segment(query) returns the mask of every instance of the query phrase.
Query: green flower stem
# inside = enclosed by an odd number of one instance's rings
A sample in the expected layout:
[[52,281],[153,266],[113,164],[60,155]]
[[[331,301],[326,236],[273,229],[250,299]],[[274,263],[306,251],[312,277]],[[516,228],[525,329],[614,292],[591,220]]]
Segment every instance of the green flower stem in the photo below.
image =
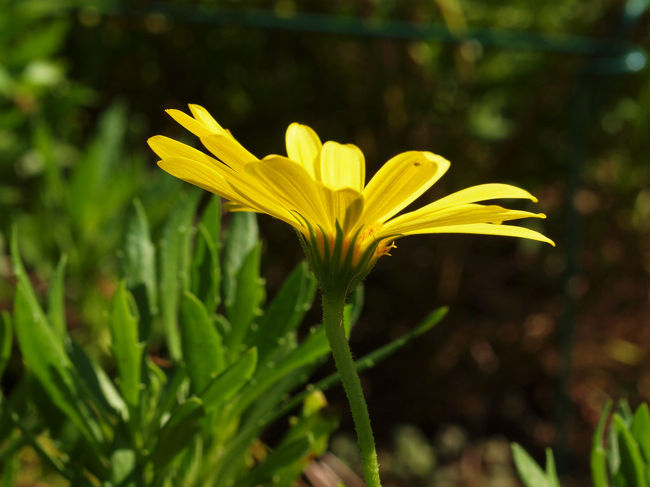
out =
[[365,479],[367,487],[381,487],[377,457],[368,411],[361,385],[347,340],[343,323],[343,314],[345,302],[345,292],[330,291],[322,293],[323,315],[323,322],[336,366],[339,372],[350,406],[363,461]]

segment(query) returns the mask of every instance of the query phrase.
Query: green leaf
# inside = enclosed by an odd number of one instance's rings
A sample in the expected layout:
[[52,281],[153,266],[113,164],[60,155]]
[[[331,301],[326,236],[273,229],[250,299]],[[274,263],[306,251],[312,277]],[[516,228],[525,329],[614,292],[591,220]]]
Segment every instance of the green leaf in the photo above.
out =
[[79,377],[79,383],[83,386],[82,391],[85,397],[92,402],[93,408],[101,413],[108,422],[114,420],[114,418],[108,418],[107,415],[114,415],[124,419],[128,417],[126,405],[123,400],[104,371],[90,360],[82,348],[76,342],[71,341],[67,348],[69,357]]
[[200,223],[207,231],[212,240],[215,244],[216,249],[218,250],[220,246],[221,218],[221,199],[217,196],[212,196],[201,217]]
[[215,409],[231,399],[251,378],[256,368],[257,362],[257,350],[254,347],[242,355],[239,359],[220,374],[211,380],[200,396],[208,410]]
[[650,463],[650,414],[647,403],[643,403],[635,411],[631,428],[632,435],[640,447],[641,453],[642,453],[646,464]]
[[299,461],[309,453],[311,444],[309,436],[303,436],[285,444],[272,451],[262,462],[262,463],[257,467],[238,484],[239,487],[253,487],[261,484],[273,477],[274,473],[294,463]]
[[163,236],[160,242],[160,298],[162,319],[170,355],[173,360],[179,361],[181,357],[181,344],[178,326],[178,303],[180,294],[189,289],[190,244],[192,235],[192,222],[198,200],[199,193],[193,192],[184,197],[174,209],[170,215],[163,231]]
[[262,368],[258,368],[252,380],[242,392],[237,403],[230,412],[233,417],[241,413],[268,389],[286,376],[304,366],[312,366],[329,353],[329,344],[322,326],[314,329],[301,344],[281,360],[276,363],[270,361]]
[[232,214],[229,228],[226,237],[223,258],[223,295],[226,307],[230,306],[235,296],[237,275],[244,261],[258,242],[258,230],[256,218],[253,213],[242,213],[238,212]]
[[258,242],[251,250],[243,261],[234,281],[232,299],[226,302],[226,314],[232,326],[231,332],[225,339],[231,360],[238,356],[241,351],[243,341],[254,318],[260,314],[259,307],[264,297],[264,291],[263,282],[260,277],[260,265],[261,243]]
[[1,378],[8,362],[11,356],[13,337],[11,321],[11,317],[8,311],[2,311],[0,314],[0,378]]
[[77,427],[89,442],[99,444],[101,436],[96,423],[90,416],[82,401],[82,396],[77,389],[73,374],[72,365],[63,348],[63,344],[58,340],[53,330],[48,323],[38,303],[34,301],[33,291],[26,291],[23,283],[19,282],[17,286],[14,307],[14,329],[19,346],[26,364],[34,373],[47,392],[50,399]]
[[151,455],[151,459],[156,469],[160,469],[166,465],[178,455],[181,451],[190,446],[192,439],[200,430],[200,420],[205,416],[205,410],[202,402],[199,398],[191,397],[184,402],[173,412],[168,420],[161,429],[158,437],[158,441]]
[[202,391],[214,376],[218,374],[223,370],[224,362],[222,340],[204,306],[193,294],[186,292],[183,297],[181,307],[181,328],[183,357],[187,366],[187,371],[191,381],[192,388],[195,393]]
[[[110,460],[110,473],[111,485],[118,486],[122,486],[123,484],[129,477],[133,473],[136,466],[137,459],[135,450],[127,448],[118,448],[113,451]],[[133,482],[127,485],[135,485]]]
[[113,298],[109,323],[112,339],[112,344],[111,348],[115,357],[118,373],[120,389],[125,401],[131,408],[135,408],[139,402],[140,390],[142,356],[144,349],[144,344],[139,343],[138,334],[138,320],[133,310],[135,306],[133,299],[126,288],[126,284],[123,280],[119,285]]
[[604,407],[598,422],[596,430],[593,437],[590,460],[592,479],[594,487],[608,487],[607,473],[606,454],[604,446],[604,435],[606,423],[613,403],[609,400]]
[[513,443],[511,447],[514,462],[518,473],[525,487],[550,487],[551,485],[548,481],[545,473],[520,445]]
[[140,335],[143,339],[148,337],[152,318],[157,314],[157,287],[155,248],[151,240],[147,217],[144,209],[140,201],[136,199],[133,203],[133,207],[127,221],[125,238],[120,256],[120,262],[121,274],[125,280],[127,288],[135,298],[140,318]]
[[53,276],[48,295],[48,319],[58,339],[64,344],[67,333],[67,329],[65,313],[65,299],[64,295],[65,287],[65,269],[67,260],[66,256],[62,256],[57,266]]
[[247,344],[258,348],[261,363],[273,349],[278,346],[278,341],[285,337],[296,329],[311,306],[316,292],[316,281],[304,261],[297,266],[287,278],[281,288],[268,307],[265,313],[254,326],[250,328],[249,335],[246,340]]
[[203,223],[200,223],[197,228],[194,251],[192,256],[191,273],[191,284],[190,289],[192,293],[198,297],[200,301],[204,303],[209,313],[214,313],[219,304],[220,300],[220,294],[219,290],[220,282],[220,266],[217,249],[208,231]]
[[546,474],[548,482],[550,487],[561,487],[557,474],[553,453],[551,449],[547,447],[546,452]]
[[631,433],[625,420],[618,413],[613,416],[613,425],[619,437],[622,441],[620,442],[621,464],[621,472],[626,481],[627,485],[638,487],[646,487],[645,469],[639,448]]

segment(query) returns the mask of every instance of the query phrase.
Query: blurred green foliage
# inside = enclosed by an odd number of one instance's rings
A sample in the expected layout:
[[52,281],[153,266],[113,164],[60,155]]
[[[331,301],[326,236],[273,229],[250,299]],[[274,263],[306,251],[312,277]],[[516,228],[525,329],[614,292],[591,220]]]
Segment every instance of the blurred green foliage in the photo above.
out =
[[[621,401],[617,410],[610,418],[611,402],[607,403],[601,414],[593,439],[590,462],[593,487],[622,487],[629,486],[644,487],[650,483],[650,415],[647,403],[641,403],[633,413],[626,401]],[[560,482],[556,470],[552,451],[548,449],[546,453],[546,467],[544,472],[539,466],[525,451],[519,444],[512,444],[513,456],[517,469],[525,487],[560,487]]]

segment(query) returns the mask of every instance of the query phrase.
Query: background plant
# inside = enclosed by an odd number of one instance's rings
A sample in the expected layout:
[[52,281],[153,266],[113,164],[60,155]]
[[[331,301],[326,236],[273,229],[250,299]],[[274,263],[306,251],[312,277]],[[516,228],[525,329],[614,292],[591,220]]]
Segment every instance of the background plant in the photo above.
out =
[[[626,401],[621,401],[616,412],[610,415],[612,403],[607,403],[600,417],[592,442],[590,465],[593,487],[646,486],[650,483],[650,415],[647,403],[641,403],[633,413]],[[552,452],[549,448],[546,452],[546,465],[544,470],[530,457],[520,445],[512,444],[513,455],[520,477],[526,487],[560,487],[560,481],[558,477]]]
[[[132,207],[120,256],[122,279],[113,296],[107,317],[112,361],[107,369],[99,366],[67,332],[63,301],[65,257],[58,264],[43,311],[19,255],[17,231],[12,236],[12,260],[18,282],[12,316],[4,311],[0,331],[0,368],[5,366],[10,356],[13,329],[26,368],[17,385],[3,394],[0,410],[0,456],[5,464],[3,485],[13,485],[21,479],[20,453],[27,447],[37,453],[45,467],[76,485],[128,486],[167,485],[253,486],[263,484],[292,486],[313,456],[322,454],[338,421],[324,409],[327,403],[321,391],[338,381],[333,374],[306,388],[311,373],[328,357],[329,349],[324,330],[319,324],[299,333],[299,328],[314,299],[317,284],[304,263],[298,265],[266,308],[264,284],[260,274],[261,247],[253,214],[236,214],[222,243],[219,199],[212,198],[194,227],[198,193],[182,197],[166,219],[158,245],[152,243],[147,216],[139,200]],[[445,312],[439,309],[405,337],[358,361],[360,369],[371,366],[438,322]],[[360,314],[361,290],[347,308],[345,321],[348,333]],[[261,434],[302,405],[279,434],[272,435],[272,447]]]

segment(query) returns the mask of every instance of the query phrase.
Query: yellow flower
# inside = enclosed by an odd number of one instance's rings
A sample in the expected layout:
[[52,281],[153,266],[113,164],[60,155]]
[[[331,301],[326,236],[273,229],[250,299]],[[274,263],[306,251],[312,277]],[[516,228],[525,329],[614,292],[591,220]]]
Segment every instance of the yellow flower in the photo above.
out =
[[287,156],[269,155],[260,160],[248,151],[201,106],[189,105],[192,116],[178,110],[166,110],[176,121],[199,138],[211,155],[164,136],[153,136],[147,142],[160,159],[157,164],[170,174],[227,199],[230,211],[250,211],[268,214],[293,226],[302,237],[307,254],[321,283],[330,280],[351,282],[362,277],[380,256],[387,254],[396,239],[413,234],[442,233],[467,233],[512,236],[555,244],[541,233],[526,228],[502,224],[506,221],[530,217],[545,218],[543,214],[478,203],[499,198],[537,199],[523,189],[508,184],[485,184],[467,188],[442,198],[416,210],[396,216],[434,184],[449,169],[449,162],[441,156],[426,151],[409,151],[397,155],[384,164],[366,185],[364,155],[356,145],[328,141],[323,144],[317,134],[306,125],[291,123],[286,132]]

